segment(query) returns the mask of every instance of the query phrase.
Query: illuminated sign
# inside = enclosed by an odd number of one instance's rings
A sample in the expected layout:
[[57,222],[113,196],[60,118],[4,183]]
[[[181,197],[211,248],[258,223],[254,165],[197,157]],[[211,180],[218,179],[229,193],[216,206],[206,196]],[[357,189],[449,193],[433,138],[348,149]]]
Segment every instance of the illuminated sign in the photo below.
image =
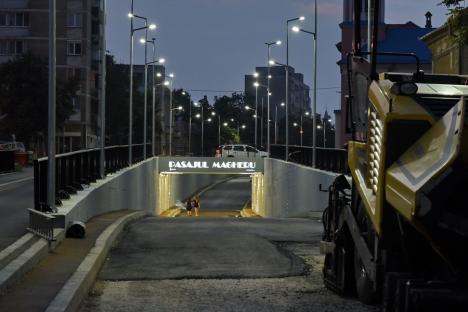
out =
[[222,174],[229,173],[248,173],[263,172],[263,158],[232,158],[210,157],[159,157],[159,171],[167,173],[207,173],[214,174],[218,173]]

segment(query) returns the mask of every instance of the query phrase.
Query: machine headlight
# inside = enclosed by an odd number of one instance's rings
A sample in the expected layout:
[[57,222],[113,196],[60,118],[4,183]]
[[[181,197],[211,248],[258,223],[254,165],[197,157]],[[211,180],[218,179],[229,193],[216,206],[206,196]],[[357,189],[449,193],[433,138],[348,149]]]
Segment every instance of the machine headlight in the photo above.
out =
[[407,95],[405,96],[413,95],[417,93],[418,89],[417,85],[413,82],[402,82],[400,83],[396,83],[392,86],[390,90],[392,94],[399,95]]

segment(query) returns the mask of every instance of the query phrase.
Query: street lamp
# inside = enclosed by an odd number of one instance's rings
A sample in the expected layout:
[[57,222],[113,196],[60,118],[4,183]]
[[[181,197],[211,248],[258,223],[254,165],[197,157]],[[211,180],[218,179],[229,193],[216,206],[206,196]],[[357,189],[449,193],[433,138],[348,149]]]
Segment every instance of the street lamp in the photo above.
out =
[[172,156],[172,132],[173,114],[172,116],[173,107],[172,109],[173,103],[173,83],[174,77],[175,77],[173,73],[170,73],[168,77],[167,75],[166,78],[170,78],[170,101],[169,105],[170,105],[169,109],[170,114],[169,119],[170,117],[169,141],[169,156]]
[[183,90],[182,95],[188,95],[189,105],[189,132],[188,149],[189,155],[191,155],[191,148],[192,124],[192,109],[191,94],[184,91]]
[[313,91],[314,89],[313,96],[313,107],[312,111],[313,125],[313,161],[312,166],[315,167],[316,165],[316,115],[317,93],[317,1],[315,0],[315,31],[313,32],[300,28],[297,26],[292,27],[293,32],[302,32],[313,36],[314,48],[314,80]]
[[300,145],[303,146],[303,115],[305,115],[305,116],[309,116],[311,114],[308,112],[306,112],[303,114],[302,113],[301,111],[300,118]]
[[[135,15],[133,11],[134,5],[134,0],[131,0],[131,12],[127,15],[130,19],[130,74],[129,107],[129,136],[128,140],[129,144],[129,150],[128,161],[130,166],[132,163],[132,152],[133,120],[133,59],[134,37],[134,32],[141,30],[145,30],[145,38],[147,42],[147,33],[148,29],[152,30],[156,29],[156,25],[152,24],[148,25],[148,22],[147,18],[141,16]],[[147,46],[145,41],[145,100],[144,115],[145,117],[144,126],[145,131],[144,140],[146,135],[146,112],[147,90]],[[134,19],[136,18],[141,19],[145,21],[145,26],[137,28],[134,28]],[[144,153],[143,157],[146,158],[146,140],[144,143]]]
[[[267,45],[268,55],[267,62],[268,60],[268,65],[267,88],[267,95],[268,93],[267,100],[267,151],[269,155],[270,153],[270,81],[271,77],[270,72],[270,58],[271,46],[274,45],[281,45],[281,42],[282,41],[278,40],[274,42],[264,43]],[[262,112],[262,117],[263,115],[263,110]]]
[[[274,141],[276,145],[277,143],[277,139],[278,131],[277,127],[278,117],[278,106],[276,103],[275,108],[275,123],[274,127],[275,135]],[[283,102],[281,102],[280,106],[283,107],[285,106],[285,103]]]
[[[169,152],[169,156],[172,156],[172,136],[173,130],[172,132],[173,126],[173,121],[172,123],[173,118],[173,114],[172,112],[177,110],[182,112],[183,108],[182,106],[179,106],[174,108],[171,107],[170,110],[170,122],[169,139],[169,148],[170,148]],[[172,93],[172,89],[171,87],[171,91]]]
[[149,41],[147,41],[147,43],[151,43],[153,48],[153,53],[152,62],[148,63],[149,64],[147,65],[152,64],[152,140],[151,138],[152,144],[152,155],[155,156],[155,93],[156,85],[155,80],[156,76],[155,71],[155,64],[159,62],[164,63],[165,59],[160,59],[158,62],[156,59],[156,49],[155,38],[151,38],[153,39]]
[[[262,96],[262,101],[260,119],[261,123],[260,128],[260,146],[263,146],[263,118],[263,110],[264,112],[263,103],[263,98]],[[258,90],[258,87],[263,87],[266,89],[268,94],[267,95],[268,99],[271,95],[271,94],[272,93],[268,92],[268,86],[259,83],[258,81],[254,82],[254,88],[255,86]],[[258,96],[256,96],[256,108],[257,106]],[[258,94],[256,89],[256,95]]]
[[287,29],[286,36],[286,78],[285,76],[286,84],[286,89],[285,91],[286,95],[286,99],[285,103],[286,109],[285,115],[286,121],[286,137],[285,156],[285,160],[288,161],[289,153],[289,146],[288,148],[289,140],[288,122],[289,104],[289,23],[296,21],[301,21],[305,20],[305,16],[300,16],[286,21],[286,31]]
[[201,109],[201,114],[196,114],[195,118],[201,118],[201,133],[202,131],[201,138],[201,152],[203,157],[204,155],[204,111],[203,104],[201,103],[195,102],[194,105],[196,107],[200,107]]

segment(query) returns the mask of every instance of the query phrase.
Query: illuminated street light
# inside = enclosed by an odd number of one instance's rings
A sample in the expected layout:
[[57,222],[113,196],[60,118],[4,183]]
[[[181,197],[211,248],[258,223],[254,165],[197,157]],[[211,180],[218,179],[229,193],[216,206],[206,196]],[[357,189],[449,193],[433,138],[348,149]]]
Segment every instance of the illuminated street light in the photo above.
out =
[[[132,162],[132,155],[133,121],[133,72],[133,66],[134,32],[141,30],[145,30],[145,36],[144,40],[145,48],[145,60],[144,83],[144,105],[143,120],[144,118],[143,127],[143,159],[146,159],[146,151],[147,141],[146,137],[147,133],[147,94],[148,70],[147,53],[148,33],[148,29],[153,30],[157,27],[153,24],[148,25],[148,18],[134,14],[133,7],[133,0],[131,2],[131,10],[128,14],[128,16],[131,20],[130,21],[130,51],[129,96],[129,121],[128,150],[128,161],[131,166]],[[134,18],[144,20],[144,27],[134,28]]]
[[229,123],[225,122],[224,121],[223,126],[227,126],[226,127],[229,125],[227,124]]
[[158,61],[159,63],[163,64],[167,61],[163,58],[160,58]]
[[176,76],[172,73],[170,73],[169,76],[170,78],[174,78]]
[[259,76],[258,72],[254,72],[253,77],[258,78]]
[[195,116],[196,118],[200,118],[202,116],[200,114],[196,114]]
[[147,41],[143,38],[140,38],[140,42],[141,44],[145,44],[146,42]]

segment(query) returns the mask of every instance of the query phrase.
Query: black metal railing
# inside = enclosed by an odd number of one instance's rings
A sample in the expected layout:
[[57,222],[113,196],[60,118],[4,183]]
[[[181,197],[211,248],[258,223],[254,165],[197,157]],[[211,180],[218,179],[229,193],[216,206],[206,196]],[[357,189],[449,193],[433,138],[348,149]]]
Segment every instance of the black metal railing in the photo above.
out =
[[[318,169],[340,173],[348,173],[347,156],[347,151],[344,149],[322,148],[316,148],[316,168]],[[288,147],[288,160],[292,162],[308,166],[313,166],[313,148],[309,146],[297,146],[293,145]],[[270,146],[270,157],[278,159],[285,159],[285,145],[275,145]]]
[[49,241],[50,242],[55,241],[54,234],[54,223],[55,217],[32,209],[28,209],[29,213],[29,225],[27,228],[27,230]]
[[[83,185],[88,185],[94,182],[101,177],[100,170],[100,160],[101,156],[100,149],[90,149],[56,155],[55,161],[56,165],[55,183],[56,205],[61,205],[62,200],[67,199],[78,191],[83,189]],[[48,158],[44,157],[34,161],[34,191],[35,209],[39,211],[47,211],[51,210],[47,206],[47,189],[48,167]],[[105,160],[104,165],[106,174],[113,173],[129,165],[127,144],[119,146],[111,146],[105,148]],[[136,144],[132,146],[132,165],[143,160],[143,144]],[[147,144],[147,157],[151,157],[151,145]]]
[[15,152],[13,151],[0,151],[0,173],[10,172],[15,170]]

